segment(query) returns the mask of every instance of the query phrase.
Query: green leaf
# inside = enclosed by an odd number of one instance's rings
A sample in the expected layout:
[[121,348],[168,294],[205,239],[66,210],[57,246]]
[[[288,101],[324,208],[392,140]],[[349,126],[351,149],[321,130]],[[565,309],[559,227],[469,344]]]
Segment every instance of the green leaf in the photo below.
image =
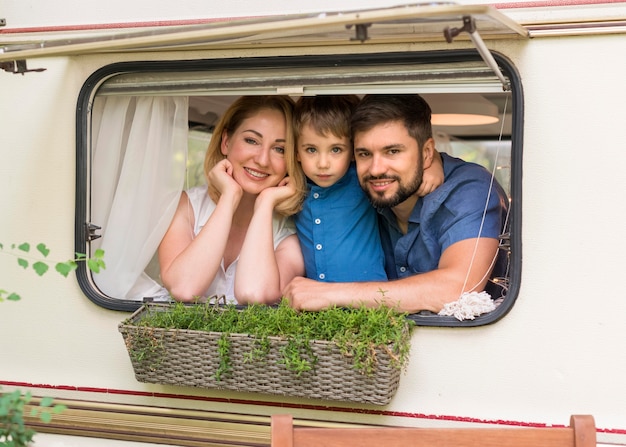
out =
[[52,415],[48,412],[42,412],[40,415],[40,420],[45,423],[49,423],[51,421],[52,417]]
[[55,414],[59,414],[67,409],[67,406],[62,404],[57,404],[52,408],[52,412]]
[[78,260],[84,260],[86,258],[86,254],[77,252],[75,252],[75,259]]
[[30,250],[30,244],[25,242],[25,243],[20,244],[17,248],[25,252],[29,252]]
[[87,265],[90,270],[95,273],[99,273],[101,268],[105,267],[104,266],[103,262],[100,260],[91,258],[87,260]]
[[51,397],[43,397],[40,403],[40,406],[45,407],[50,407],[52,404],[54,399]]
[[14,301],[18,301],[22,298],[17,294],[15,293],[11,293],[7,298],[7,300]]
[[26,269],[27,268],[29,264],[27,260],[20,258],[18,258],[17,261],[19,265]]
[[100,259],[102,259],[104,256],[104,250],[102,249],[96,249],[95,254],[94,252],[94,257]]
[[69,261],[65,262],[60,262],[56,264],[55,269],[56,271],[62,275],[62,276],[67,277],[69,273],[75,270],[76,270],[77,266],[76,262],[72,261]]
[[40,261],[36,262],[32,265],[33,268],[39,276],[41,276],[46,273],[48,269],[48,265]]
[[50,251],[46,246],[44,243],[39,243],[36,248],[44,257],[47,257]]

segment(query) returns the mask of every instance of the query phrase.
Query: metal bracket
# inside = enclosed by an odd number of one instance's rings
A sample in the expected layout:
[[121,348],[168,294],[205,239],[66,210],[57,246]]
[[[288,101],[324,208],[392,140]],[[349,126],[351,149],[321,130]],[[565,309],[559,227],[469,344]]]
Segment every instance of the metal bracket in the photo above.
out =
[[[353,38],[349,39],[353,41],[358,40],[362,42],[362,43],[369,39],[368,32],[367,28],[371,26],[371,23],[368,23],[364,24],[357,24],[353,26],[355,26],[355,37],[351,37]],[[346,25],[346,29],[350,29],[353,25]]]
[[453,41],[454,37],[458,36],[461,32],[466,31],[481,56],[487,65],[493,70],[495,74],[502,83],[504,91],[510,91],[511,87],[510,82],[504,77],[491,53],[484,43],[476,28],[475,21],[471,16],[463,16],[463,26],[460,28],[453,27],[455,28],[446,27],[443,32],[446,40],[449,44]]
[[91,223],[92,222],[87,222],[85,223],[86,237],[87,241],[90,242],[101,237],[103,236],[100,234],[96,234],[96,231],[101,229],[101,227]]
[[505,250],[509,253],[510,253],[511,249],[511,236],[510,232],[506,232],[506,233],[501,234],[499,238],[499,248]]
[[7,72],[17,74],[17,73],[22,74],[29,72],[41,72],[46,70],[45,68],[31,69],[27,68],[26,60],[13,60],[15,61],[0,62],[0,69],[1,69]]

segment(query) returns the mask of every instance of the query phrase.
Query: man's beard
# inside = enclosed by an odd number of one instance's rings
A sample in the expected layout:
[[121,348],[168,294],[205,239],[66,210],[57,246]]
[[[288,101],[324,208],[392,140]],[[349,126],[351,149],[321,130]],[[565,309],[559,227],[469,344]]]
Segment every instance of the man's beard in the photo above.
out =
[[[361,186],[368,197],[372,205],[377,208],[393,208],[406,200],[410,197],[416,194],[422,182],[423,174],[421,167],[419,167],[412,179],[406,184],[401,181],[400,177],[394,176],[383,175],[375,177],[370,175],[366,176],[362,180]],[[370,191],[367,187],[368,182],[372,180],[384,180],[382,179],[394,180],[398,186],[396,193],[391,197],[385,198],[383,193],[378,193],[374,191]]]

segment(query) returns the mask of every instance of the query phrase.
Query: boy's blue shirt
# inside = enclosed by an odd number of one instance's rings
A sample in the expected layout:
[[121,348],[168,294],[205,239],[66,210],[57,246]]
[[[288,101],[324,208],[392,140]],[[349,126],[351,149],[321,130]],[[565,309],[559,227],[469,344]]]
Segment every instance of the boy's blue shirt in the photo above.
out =
[[296,228],[304,258],[307,278],[328,282],[346,282],[380,280],[387,280],[384,268],[384,258],[377,221],[377,214],[359,185],[354,162],[344,176],[335,184],[325,189],[308,180],[309,190],[304,201],[303,208],[295,217]]

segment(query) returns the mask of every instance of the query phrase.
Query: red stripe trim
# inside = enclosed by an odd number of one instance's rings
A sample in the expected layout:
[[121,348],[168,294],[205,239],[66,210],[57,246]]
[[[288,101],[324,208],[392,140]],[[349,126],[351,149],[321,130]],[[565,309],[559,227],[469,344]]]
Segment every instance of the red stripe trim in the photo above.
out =
[[590,5],[611,4],[626,3],[624,0],[545,0],[543,1],[532,1],[497,3],[492,4],[490,5],[498,9],[507,9],[530,8],[557,7],[562,6],[581,6]]
[[156,27],[167,27],[184,26],[228,22],[243,19],[241,18],[214,18],[210,19],[200,19],[178,20],[143,22],[114,23],[96,24],[73,25],[38,27],[28,27],[18,28],[0,29],[0,34],[38,33],[41,32],[59,32],[82,31],[105,30]]
[[[387,416],[420,419],[476,423],[498,425],[530,427],[544,427],[548,425],[544,423],[514,421],[506,420],[493,420],[447,415],[431,415],[420,413],[401,412],[397,411],[340,407],[326,405],[298,404],[242,399],[225,398],[142,391],[91,387],[82,387],[66,385],[35,384],[25,382],[0,381],[0,385],[22,388],[33,388],[120,395],[162,398],[233,404],[312,410]],[[626,435],[626,429],[617,429],[597,428],[597,432]],[[550,425],[558,427],[566,425]]]

